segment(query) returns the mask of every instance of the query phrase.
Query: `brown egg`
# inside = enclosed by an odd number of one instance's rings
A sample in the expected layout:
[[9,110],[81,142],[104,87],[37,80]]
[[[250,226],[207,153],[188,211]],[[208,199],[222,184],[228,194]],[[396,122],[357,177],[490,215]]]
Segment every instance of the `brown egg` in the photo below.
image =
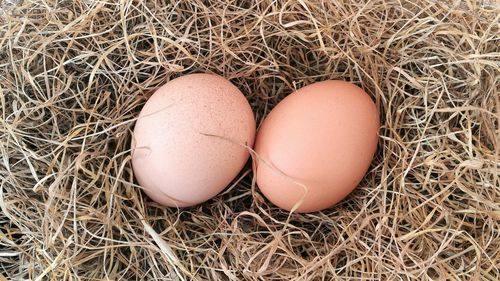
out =
[[360,182],[369,167],[377,147],[379,123],[379,115],[375,105],[367,93],[355,85],[344,81],[323,81],[302,88],[288,96],[274,108],[263,122],[257,134],[255,150],[260,158],[256,164],[256,179],[261,192],[274,204],[289,211],[296,207],[296,212],[311,212],[328,208],[346,197]]
[[227,80],[219,76],[206,74],[191,74],[172,80],[157,90],[146,103],[139,116],[134,129],[132,147],[132,161],[134,173],[139,183],[149,197],[161,204],[174,207],[192,206],[205,201],[218,194],[235,178],[247,161],[249,156],[248,150],[245,146],[252,146],[255,134],[255,119],[249,103],[241,92]]

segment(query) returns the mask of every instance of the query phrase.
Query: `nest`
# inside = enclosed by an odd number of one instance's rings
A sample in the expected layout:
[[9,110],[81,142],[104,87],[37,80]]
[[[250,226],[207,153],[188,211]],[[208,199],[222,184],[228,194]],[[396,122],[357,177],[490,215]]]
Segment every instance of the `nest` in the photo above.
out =
[[[89,1],[0,1],[0,280],[357,280],[500,280],[500,161],[499,96],[500,66],[499,7],[496,1],[377,0],[373,1],[270,1],[200,1]],[[328,79],[348,80],[366,89],[380,109],[382,122],[378,153],[360,186],[344,201],[324,211],[306,214],[287,213],[268,202],[255,186],[249,165],[229,188],[210,201],[190,208],[178,209],[161,207],[146,197],[133,178],[130,157],[131,132],[141,107],[156,88],[176,77],[193,72],[215,73],[226,77],[248,97],[259,123],[282,98],[304,85]]]

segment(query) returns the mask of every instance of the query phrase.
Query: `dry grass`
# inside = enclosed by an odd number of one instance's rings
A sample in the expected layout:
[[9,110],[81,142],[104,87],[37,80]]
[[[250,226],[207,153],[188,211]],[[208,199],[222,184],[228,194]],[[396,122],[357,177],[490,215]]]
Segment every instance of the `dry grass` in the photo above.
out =
[[[140,280],[144,279],[181,280],[499,280],[500,276],[500,112],[500,8],[497,1],[374,0],[230,1],[125,1],[0,0],[0,280]],[[323,212],[290,215],[269,204],[252,184],[251,172],[247,169],[237,184],[206,204],[180,210],[164,208],[150,201],[133,181],[129,146],[134,119],[152,91],[174,77],[191,72],[213,72],[227,77],[247,95],[260,121],[273,106],[296,88],[323,79],[347,79],[363,87],[373,96],[382,115],[379,150],[371,169],[358,189],[344,202]]]

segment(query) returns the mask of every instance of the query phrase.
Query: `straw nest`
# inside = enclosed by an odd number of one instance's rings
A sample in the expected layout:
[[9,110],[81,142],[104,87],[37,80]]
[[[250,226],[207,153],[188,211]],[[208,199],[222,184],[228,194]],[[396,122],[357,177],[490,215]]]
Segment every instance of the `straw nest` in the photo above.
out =
[[[4,1],[0,1],[0,280],[311,280],[443,280],[498,280],[500,267],[500,148],[499,127],[500,41],[499,34],[500,8],[497,1],[376,0],[372,1],[275,1],[110,1]],[[259,122],[276,103],[300,86],[327,79],[344,79],[360,85],[373,97],[381,113],[379,150],[363,182],[345,201],[325,211],[307,214],[289,214],[270,204],[253,184],[248,166],[234,186],[204,204],[180,210],[158,206],[143,194],[133,178],[129,148],[134,119],[151,93],[170,79],[191,72],[217,73],[231,80],[248,97]]]

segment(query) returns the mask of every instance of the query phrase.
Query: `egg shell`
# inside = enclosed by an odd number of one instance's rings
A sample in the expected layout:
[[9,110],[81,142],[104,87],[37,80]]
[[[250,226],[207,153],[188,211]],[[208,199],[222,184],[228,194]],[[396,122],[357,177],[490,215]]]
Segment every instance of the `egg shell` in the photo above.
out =
[[236,87],[223,77],[207,74],[190,74],[170,81],[156,91],[145,104],[135,125],[132,143],[132,163],[135,176],[147,195],[155,201],[166,206],[181,207],[196,205],[213,197],[223,190],[238,174],[248,160],[249,154],[247,147],[253,145],[255,134],[255,120],[251,107],[243,94]]
[[268,115],[263,122],[257,134],[255,150],[259,157],[255,168],[257,185],[266,198],[276,205],[290,212],[295,206],[297,212],[310,212],[317,211],[330,207],[344,198],[359,184],[369,167],[377,147],[379,123],[379,115],[375,105],[367,93],[352,83],[332,80],[312,84],[300,89],[283,99]]

